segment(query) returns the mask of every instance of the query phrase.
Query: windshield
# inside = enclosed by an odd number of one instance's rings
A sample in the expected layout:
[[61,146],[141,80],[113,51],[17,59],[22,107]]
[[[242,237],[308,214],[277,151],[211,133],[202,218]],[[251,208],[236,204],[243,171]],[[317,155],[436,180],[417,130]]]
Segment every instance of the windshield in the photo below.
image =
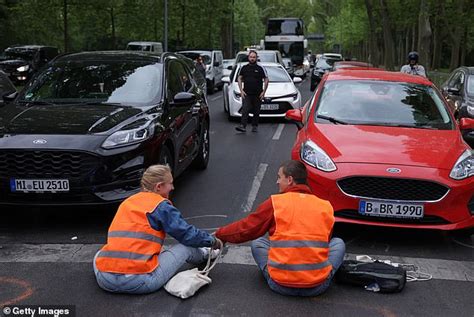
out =
[[[268,76],[269,82],[275,83],[276,82],[288,82],[292,81],[287,72],[282,67],[276,66],[262,66],[266,72],[267,76]],[[238,76],[236,76],[235,80],[237,83],[238,79]]]
[[225,59],[227,60],[223,60],[223,67],[226,68],[230,66],[233,66],[235,62],[235,60],[233,59],[227,59],[229,60]]
[[283,58],[290,58],[293,64],[301,65],[305,56],[304,51],[304,44],[302,40],[297,42],[265,42],[265,48],[271,50],[278,50],[281,54]]
[[328,122],[328,120],[317,118],[318,115],[330,118],[351,124],[393,126],[402,126],[439,129],[453,129],[452,121],[441,99],[432,87],[416,84],[393,82],[345,80],[329,82],[324,86],[315,117],[317,122]]
[[211,63],[211,57],[210,55],[202,54],[195,52],[178,52],[181,54],[193,60],[194,61],[200,56],[202,56],[203,60],[203,61],[206,65],[210,65]]
[[141,45],[135,44],[130,44],[127,46],[127,50],[138,51],[151,51],[151,48],[152,46],[148,44]]
[[76,103],[97,102],[116,103],[138,105],[147,104],[160,97],[162,82],[162,64],[149,64],[149,62],[111,61],[89,61],[83,62],[57,63],[43,71],[35,81],[23,91],[20,101],[44,101],[58,103]]
[[267,30],[266,35],[304,35],[303,22],[302,20],[290,19],[286,20],[282,19],[283,20],[278,20],[274,19],[267,22]]
[[[260,62],[278,62],[276,58],[276,54],[273,52],[257,52],[258,60]],[[237,56],[236,61],[236,63],[243,62],[248,62],[248,53],[241,53]]]
[[468,75],[467,86],[467,94],[472,97],[474,97],[474,75],[470,75],[469,77]]
[[34,54],[37,52],[34,50],[12,50],[14,51],[9,51],[5,52],[5,55],[6,59],[21,59],[29,61],[33,60]]
[[316,66],[318,68],[331,68],[337,60],[337,59],[324,58],[320,58],[317,63]]

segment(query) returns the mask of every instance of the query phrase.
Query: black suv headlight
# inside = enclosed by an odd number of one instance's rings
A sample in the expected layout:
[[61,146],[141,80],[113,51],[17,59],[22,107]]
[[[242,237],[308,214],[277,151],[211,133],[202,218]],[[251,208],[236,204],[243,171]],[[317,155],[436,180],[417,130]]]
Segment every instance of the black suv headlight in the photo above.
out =
[[133,129],[121,130],[116,132],[111,135],[103,142],[102,147],[108,149],[125,146],[133,144],[138,143],[151,137],[154,133],[154,126],[148,122],[147,124]]

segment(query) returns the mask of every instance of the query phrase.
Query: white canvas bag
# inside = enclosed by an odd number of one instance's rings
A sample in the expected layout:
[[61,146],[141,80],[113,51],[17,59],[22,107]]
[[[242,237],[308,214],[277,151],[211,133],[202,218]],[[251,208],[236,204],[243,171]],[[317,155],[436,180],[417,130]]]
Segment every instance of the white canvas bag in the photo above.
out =
[[217,263],[222,254],[223,246],[221,245],[217,256],[212,262],[211,258],[212,250],[209,252],[209,256],[205,268],[200,272],[197,267],[192,269],[183,271],[178,273],[174,276],[166,283],[164,287],[167,292],[175,296],[180,298],[185,299],[192,296],[203,286],[211,283],[212,281],[208,274]]

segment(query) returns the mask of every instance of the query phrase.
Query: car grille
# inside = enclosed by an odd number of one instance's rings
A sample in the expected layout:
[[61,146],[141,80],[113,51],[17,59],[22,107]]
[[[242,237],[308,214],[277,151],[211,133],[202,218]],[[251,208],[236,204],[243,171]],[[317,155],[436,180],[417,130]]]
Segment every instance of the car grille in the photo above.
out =
[[378,199],[409,201],[435,201],[439,200],[445,196],[449,190],[447,187],[433,182],[422,180],[395,178],[373,177],[350,177],[336,181],[339,187],[345,194],[353,196]]
[[437,216],[429,215],[424,215],[423,218],[418,219],[400,218],[376,217],[363,215],[359,214],[357,210],[343,210],[335,212],[335,216],[338,217],[350,219],[367,221],[377,223],[390,223],[405,224],[436,225],[449,224],[449,222],[442,218]]
[[99,159],[92,155],[80,152],[46,151],[0,151],[0,177],[3,178],[65,178],[74,179],[86,177],[95,171],[99,164]]
[[9,65],[3,64],[5,65],[0,65],[0,70],[5,71],[3,72],[10,73],[15,72],[17,67],[19,66],[15,65]]

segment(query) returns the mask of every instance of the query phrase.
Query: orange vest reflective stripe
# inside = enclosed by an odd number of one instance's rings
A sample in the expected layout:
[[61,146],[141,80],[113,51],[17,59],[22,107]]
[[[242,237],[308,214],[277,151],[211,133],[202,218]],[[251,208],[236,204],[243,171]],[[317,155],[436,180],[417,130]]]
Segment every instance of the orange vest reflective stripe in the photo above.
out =
[[126,199],[120,206],[109,228],[108,234],[107,243],[100,251],[96,260],[96,265],[99,271],[105,272],[129,274],[138,274],[149,273],[156,269],[159,264],[158,259],[159,254],[166,235],[164,231],[157,231],[151,227],[147,218],[146,214],[153,212],[158,205],[166,199],[155,193],[147,192],[141,192]]
[[308,288],[316,286],[325,280],[331,272],[332,266],[328,260],[330,235],[335,221],[332,207],[328,201],[320,199],[313,195],[294,192],[290,192],[271,196],[276,226],[275,232],[270,237],[270,247],[267,265],[270,277],[279,284],[287,287],[300,288]]

